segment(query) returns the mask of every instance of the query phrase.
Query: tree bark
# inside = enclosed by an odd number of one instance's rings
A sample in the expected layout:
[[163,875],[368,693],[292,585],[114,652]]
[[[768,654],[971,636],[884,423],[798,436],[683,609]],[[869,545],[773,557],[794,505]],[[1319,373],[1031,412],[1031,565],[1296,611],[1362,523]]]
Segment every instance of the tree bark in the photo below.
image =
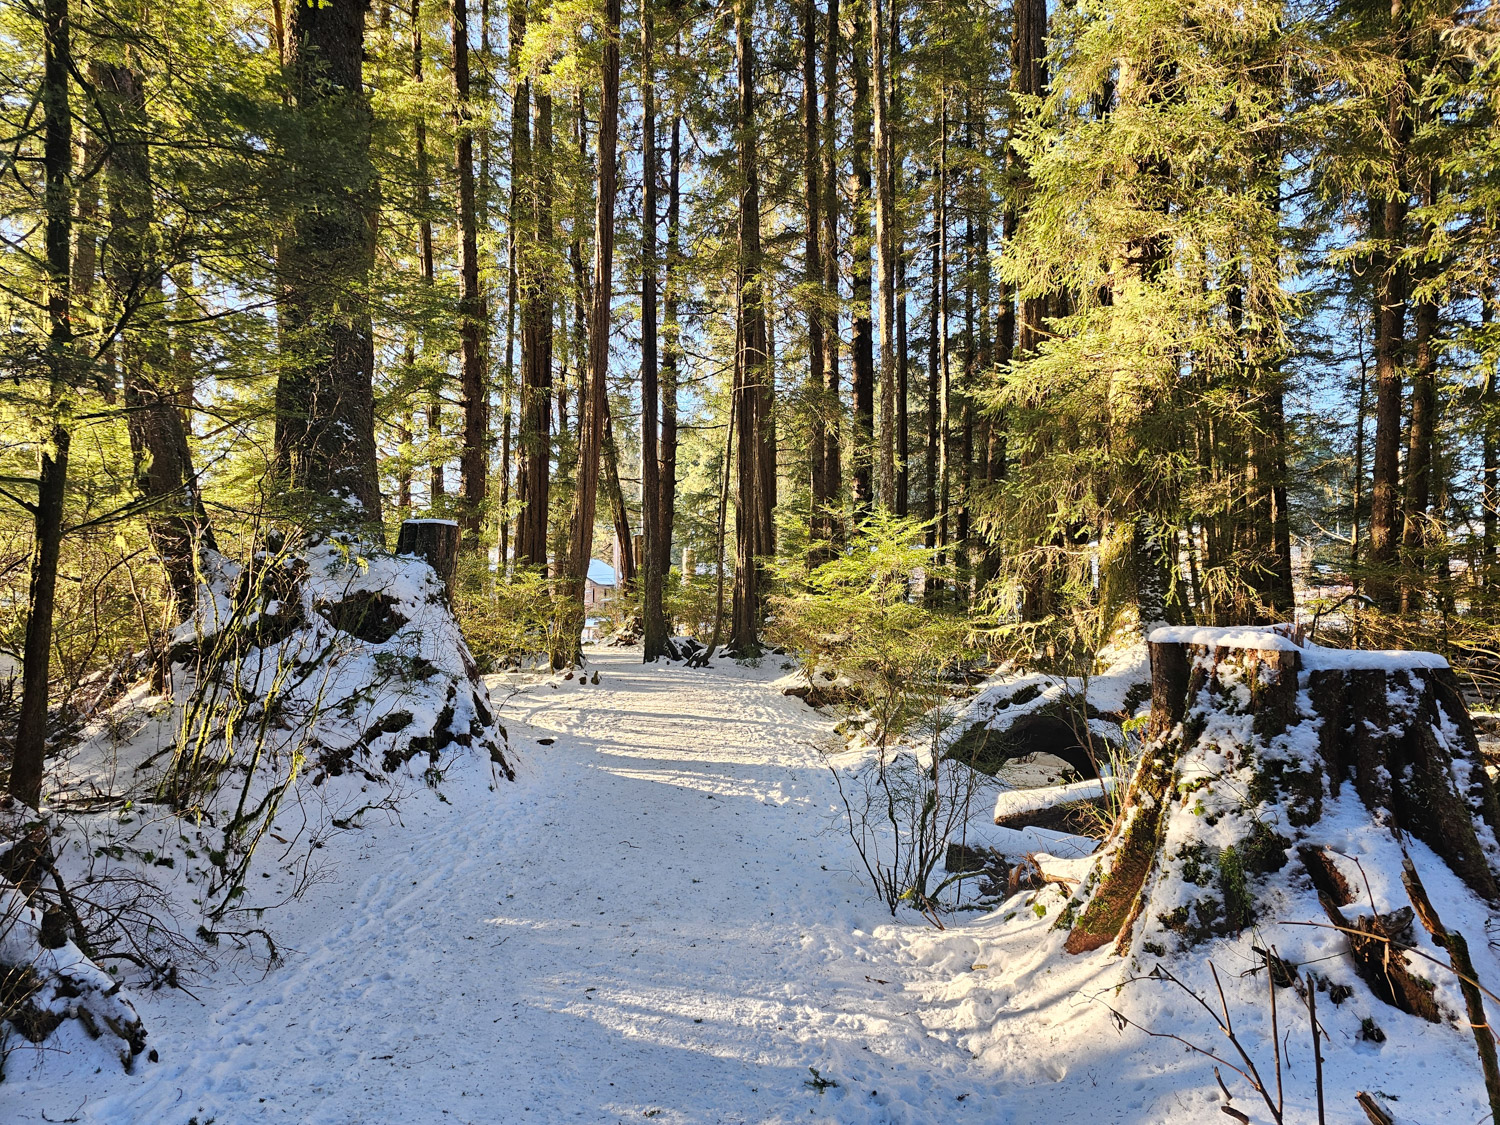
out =
[[[619,112],[621,0],[605,0],[602,64],[592,297],[588,328],[588,373],[581,426],[577,478],[569,549],[567,594],[581,606],[587,571],[592,552],[601,456],[608,408],[607,383],[613,283],[615,206],[617,190],[617,147]],[[576,631],[570,631],[572,663],[579,655],[583,620],[579,617]]]
[[[942,267],[942,239],[935,208],[931,239],[928,296],[928,350],[926,366],[926,435],[923,466],[924,478],[923,519],[926,523],[925,544],[930,550],[937,545],[938,467],[938,450],[940,443],[939,401],[941,388],[939,331],[940,317],[939,277]],[[933,191],[938,191],[938,177],[934,168],[932,175]]]
[[822,246],[824,318],[823,325],[824,368],[822,392],[814,434],[815,440],[821,438],[822,493],[813,497],[815,538],[831,544],[839,536],[841,520],[839,510],[843,487],[840,387],[839,199],[838,186],[838,66],[840,51],[839,0],[826,0],[825,43],[823,58],[823,113],[820,161],[822,174]]
[[[1481,579],[1487,591],[1496,583],[1495,567],[1500,546],[1500,392],[1497,388],[1497,364],[1492,361],[1487,364],[1482,381],[1480,394],[1482,461],[1482,556]],[[1495,295],[1489,291],[1481,296],[1481,318],[1486,327],[1493,321]]]
[[[434,243],[430,206],[430,179],[426,141],[426,123],[423,116],[418,115],[415,125],[415,171],[417,198],[419,266],[425,287],[430,290],[435,280]],[[434,372],[428,391],[429,396],[426,410],[428,445],[430,501],[446,494],[445,470],[442,451],[442,377],[440,372]],[[423,83],[423,44],[421,28],[421,0],[412,0],[411,12],[412,30],[412,52],[411,75],[416,83]]]
[[[951,399],[948,328],[950,258],[949,254],[948,211],[949,178],[947,160],[949,126],[947,92],[946,88],[941,92],[939,152],[937,179],[937,275],[935,279],[937,359],[936,501],[938,562],[943,565],[948,561],[947,552],[950,542],[950,425],[949,416]],[[932,591],[935,598],[941,599],[941,584],[934,584]]]
[[909,514],[910,477],[909,462],[909,401],[910,368],[908,357],[908,328],[907,253],[904,228],[895,202],[900,198],[902,161],[894,139],[902,126],[900,0],[892,0],[889,24],[890,57],[888,131],[891,135],[888,177],[892,222],[895,229],[890,240],[895,274],[894,280],[896,373],[894,458],[895,462],[895,488],[894,509],[896,516],[905,517]]
[[1404,346],[1407,293],[1407,268],[1398,258],[1405,247],[1407,158],[1412,132],[1408,84],[1409,20],[1402,0],[1391,0],[1390,19],[1393,52],[1402,70],[1387,100],[1388,157],[1397,188],[1384,199],[1380,249],[1376,257],[1377,338],[1376,343],[1376,429],[1374,443],[1366,591],[1376,603],[1388,609],[1396,608],[1395,566],[1400,505],[1399,474],[1399,450],[1401,434],[1402,381],[1400,370]]
[[442,580],[450,605],[455,585],[461,540],[461,530],[457,523],[442,519],[405,520],[400,526],[395,553],[399,555],[414,555],[428,562]]
[[72,186],[72,144],[68,76],[72,65],[68,0],[45,0],[42,9],[44,52],[42,91],[46,270],[42,294],[47,311],[48,338],[45,355],[49,381],[48,417],[40,424],[48,436],[39,449],[39,470],[22,671],[21,699],[9,781],[9,793],[32,809],[40,809],[46,752],[52,630],[71,434],[56,414],[58,401],[72,382],[72,331],[70,325],[70,277]]
[[[513,117],[513,136],[521,132],[516,160],[525,160],[531,205],[528,238],[518,261],[521,296],[522,370],[520,444],[523,461],[516,543],[517,562],[546,569],[548,565],[548,526],[550,491],[553,292],[547,263],[553,238],[552,95],[538,91],[531,104],[531,135],[516,121],[523,115],[525,95],[518,96]],[[512,14],[513,52],[525,39],[525,5],[517,5]]]
[[854,36],[851,44],[853,87],[852,120],[852,158],[856,195],[853,205],[851,240],[852,275],[853,431],[851,450],[852,497],[857,521],[867,517],[873,504],[874,414],[875,377],[872,311],[872,265],[871,210],[873,183],[871,163],[872,125],[869,52],[871,39],[868,28],[870,12],[867,4],[861,3],[855,7]]
[[641,66],[643,191],[641,248],[642,270],[641,383],[641,494],[643,542],[642,560],[643,661],[652,662],[667,654],[667,629],[662,600],[664,550],[660,540],[662,506],[658,435],[659,406],[657,316],[657,178],[659,173],[656,140],[654,29],[650,0],[641,0]]
[[[285,357],[276,392],[275,460],[290,489],[325,507],[336,520],[378,524],[382,512],[374,445],[373,338],[365,289],[373,263],[379,190],[370,151],[372,116],[362,85],[365,4],[359,0],[329,0],[321,5],[299,4],[294,8],[290,31],[294,105],[306,115],[310,129],[295,169],[306,204],[296,217],[280,261],[282,289],[278,306],[278,320]],[[336,159],[341,173],[332,183],[319,163]]]
[[[1048,79],[1045,63],[1046,49],[1047,11],[1046,0],[1015,0],[1016,21],[1013,45],[1013,85],[1019,94],[1041,97],[1046,92]],[[1022,301],[1016,333],[1015,352],[1023,358],[1035,351],[1042,337],[1044,319],[1048,313],[1046,297],[1031,297]],[[1010,160],[1018,175],[1021,200],[1030,188],[1029,172],[1024,159],[1013,147],[1010,151]]]
[[455,114],[455,148],[460,246],[460,292],[459,315],[461,392],[463,396],[464,434],[460,468],[462,502],[460,517],[465,549],[476,550],[480,544],[488,482],[489,456],[489,395],[484,360],[484,339],[489,317],[479,282],[477,223],[467,10],[466,0],[452,0],[451,10]]
[[761,266],[759,179],[754,86],[755,63],[751,35],[756,0],[737,0],[735,11],[737,63],[737,121],[740,182],[739,219],[739,322],[735,390],[739,453],[736,496],[736,566],[730,641],[731,649],[744,655],[758,650],[761,607],[760,556],[765,546],[763,520],[765,474],[763,470],[767,368],[765,311]]
[[[817,14],[814,0],[803,0],[801,11],[802,33],[802,104],[804,120],[805,232],[804,271],[808,341],[808,393],[814,405],[809,443],[811,467],[810,500],[810,530],[814,542],[829,539],[828,521],[823,510],[832,492],[827,476],[826,445],[827,424],[822,399],[822,386],[825,370],[824,320],[828,296],[823,290],[824,270],[822,255],[822,170],[820,158],[820,128],[817,77]],[[813,563],[826,559],[827,550],[814,545]]]
[[[1415,369],[1412,374],[1402,544],[1407,574],[1403,592],[1403,612],[1421,609],[1424,601],[1423,573],[1426,569],[1427,530],[1431,503],[1437,404],[1436,380],[1439,310],[1435,301],[1419,300],[1415,307]],[[1429,169],[1424,177],[1424,203],[1430,206],[1436,202],[1437,173]],[[1424,233],[1424,243],[1431,240],[1429,231]]]
[[896,508],[896,447],[895,436],[896,394],[895,350],[896,224],[894,179],[896,159],[890,117],[889,77],[886,56],[886,25],[884,0],[870,0],[870,47],[872,63],[873,90],[876,242],[880,260],[880,337],[879,396],[880,428],[878,473],[879,501],[888,511]]
[[[658,570],[664,576],[669,572],[675,519],[675,501],[677,474],[678,430],[677,423],[678,355],[680,345],[679,292],[681,194],[680,190],[681,148],[680,140],[681,116],[674,106],[669,162],[667,219],[668,235],[666,254],[666,340],[662,364],[660,468],[659,488],[661,509]],[[680,33],[673,47],[676,60],[681,61]],[[691,576],[684,574],[685,581]]]
[[190,617],[196,602],[196,560],[199,547],[215,548],[192,464],[184,418],[171,385],[172,363],[163,315],[165,300],[160,253],[154,245],[155,221],[144,89],[139,74],[127,65],[108,63],[95,68],[101,110],[107,114],[112,139],[106,167],[110,223],[106,261],[109,287],[121,329],[119,344],[128,435],[131,443],[137,489],[151,504],[146,519],[148,533],[167,574],[179,621]]

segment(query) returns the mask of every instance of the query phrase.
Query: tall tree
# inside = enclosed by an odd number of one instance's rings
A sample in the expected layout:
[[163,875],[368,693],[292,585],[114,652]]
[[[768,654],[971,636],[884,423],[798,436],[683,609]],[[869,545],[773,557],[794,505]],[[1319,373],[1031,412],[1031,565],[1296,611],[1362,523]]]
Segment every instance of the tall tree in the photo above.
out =
[[[827,0],[822,68],[823,103],[820,162],[820,187],[822,229],[820,255],[823,270],[819,330],[822,352],[822,392],[815,411],[811,436],[813,465],[811,502],[813,539],[831,544],[838,535],[837,509],[842,495],[839,308],[839,256],[838,123],[840,36],[840,0]],[[819,557],[827,553],[827,548],[820,548]]]
[[[1421,574],[1425,570],[1430,508],[1432,498],[1437,424],[1437,358],[1439,346],[1439,306],[1430,295],[1417,300],[1415,308],[1415,362],[1410,399],[1402,544],[1408,575],[1403,594],[1403,610],[1416,610],[1422,605]],[[1429,210],[1435,206],[1439,180],[1437,172],[1429,167],[1422,176],[1422,205]],[[1429,246],[1432,241],[1429,227],[1422,241]]]
[[1375,258],[1377,315],[1376,336],[1376,422],[1372,468],[1367,593],[1383,607],[1396,609],[1395,562],[1399,542],[1401,417],[1408,283],[1408,268],[1404,260],[1410,180],[1407,164],[1413,126],[1410,98],[1411,26],[1404,0],[1391,0],[1389,18],[1390,50],[1399,67],[1386,98],[1384,133],[1389,182],[1376,196],[1384,204],[1376,210],[1381,225]]
[[807,322],[809,400],[814,403],[810,436],[810,470],[811,531],[815,540],[826,538],[823,512],[832,491],[826,477],[826,422],[820,399],[825,367],[824,325],[826,301],[821,245],[822,235],[822,170],[819,151],[818,42],[816,0],[803,0],[800,11],[802,38],[802,102],[804,135],[803,156],[805,187],[804,209],[805,213],[804,287]]
[[374,442],[373,341],[366,287],[374,256],[374,225],[380,192],[370,153],[372,114],[362,86],[365,4],[360,0],[326,0],[300,3],[293,10],[289,39],[293,103],[304,125],[293,167],[303,199],[280,257],[281,291],[277,309],[284,353],[276,391],[275,459],[280,473],[294,491],[327,508],[334,521],[378,522],[381,510]]
[[460,466],[462,504],[459,516],[466,548],[479,548],[488,486],[490,430],[489,389],[484,360],[489,318],[485,300],[480,288],[477,237],[478,229],[475,186],[473,110],[470,100],[470,47],[466,0],[451,0],[452,58],[455,101],[455,153],[460,254],[459,273],[460,291],[459,318],[461,391],[463,396],[464,434]]
[[44,63],[40,100],[43,116],[43,167],[45,187],[45,263],[41,294],[47,320],[47,337],[42,356],[47,386],[46,416],[39,420],[38,431],[47,435],[38,450],[37,499],[32,509],[34,528],[22,670],[22,692],[9,781],[9,793],[31,808],[40,808],[46,751],[52,633],[71,436],[58,411],[73,382],[73,335],[70,320],[70,265],[72,222],[72,120],[69,102],[69,74],[73,67],[69,0],[44,0],[41,11]]
[[886,54],[887,28],[884,0],[870,0],[870,56],[872,61],[875,231],[880,264],[880,351],[879,374],[880,424],[878,482],[880,503],[889,510],[896,508],[896,391],[895,350],[896,232],[895,179],[897,158],[892,134],[888,67]]
[[870,10],[868,4],[860,3],[855,6],[854,33],[851,44],[853,88],[851,153],[855,186],[850,243],[852,263],[852,330],[851,347],[853,359],[851,469],[852,494],[857,519],[867,515],[874,500],[873,489],[875,372],[872,311],[872,264],[871,211],[873,180],[871,162],[872,140],[872,117],[870,79]]
[[664,551],[660,542],[662,507],[658,436],[659,415],[657,293],[657,186],[659,171],[656,138],[656,103],[654,19],[650,0],[642,0],[640,13],[641,35],[642,158],[641,292],[642,302],[641,348],[641,482],[643,549],[642,560],[643,660],[650,662],[668,654],[668,639],[662,597]]
[[[435,262],[427,142],[427,128],[425,115],[418,113],[414,128],[415,177],[419,266],[424,285],[429,291],[435,284]],[[442,437],[442,384],[441,365],[431,374],[426,411],[427,421],[430,499],[446,495],[446,484]],[[424,57],[421,0],[412,0],[411,9],[412,37],[411,76],[418,85],[424,82]]]
[[737,279],[738,323],[734,388],[734,410],[739,449],[736,495],[736,560],[730,646],[735,652],[748,653],[758,650],[761,607],[761,556],[767,546],[763,514],[765,503],[765,414],[769,375],[762,263],[754,50],[751,36],[756,0],[736,0],[735,17],[737,113],[736,124],[739,168],[738,261]]
[[[588,372],[584,396],[576,488],[569,551],[568,593],[581,605],[592,550],[602,449],[608,414],[608,370],[612,315],[615,217],[620,76],[621,0],[605,0],[603,42],[592,295],[588,327]],[[582,619],[571,638],[575,649],[581,641]]]
[[[1045,37],[1047,29],[1047,13],[1046,0],[1015,0],[1015,23],[1013,44],[1012,87],[1016,93],[1028,98],[1037,98],[1046,94],[1047,82]],[[1042,337],[1043,321],[1047,314],[1046,295],[1032,295],[1022,300],[1015,344],[1016,353],[1023,356],[1034,352]],[[1018,193],[1023,201],[1029,188],[1029,176],[1025,157],[1013,146],[1012,161],[1019,181]]]
[[[548,259],[553,236],[552,96],[539,87],[532,99],[530,80],[518,81],[519,92],[513,105],[512,129],[513,159],[526,185],[529,211],[523,248],[518,257],[518,281],[521,297],[522,368],[519,442],[523,459],[518,480],[519,510],[515,549],[517,562],[545,569],[548,565],[548,525],[551,461],[551,406],[553,330],[553,293]],[[526,36],[527,4],[516,4],[511,10],[511,36],[513,59],[518,58]]]
[[[660,499],[658,572],[664,576],[670,571],[676,507],[678,440],[678,401],[680,335],[679,312],[681,241],[681,109],[674,99],[672,116],[668,174],[667,241],[665,260],[666,289],[664,305],[666,318],[665,346],[662,358],[659,495]],[[681,35],[679,27],[674,36],[674,63],[681,65]],[[680,18],[679,4],[674,0],[674,14]]]
[[144,86],[141,74],[127,63],[107,62],[95,68],[98,102],[111,136],[106,173],[109,202],[109,227],[105,259],[116,324],[123,325],[118,346],[127,422],[137,487],[150,506],[145,521],[154,548],[168,576],[179,619],[189,617],[195,604],[198,547],[216,547],[201,500],[173,375],[165,318],[161,247],[157,243]]

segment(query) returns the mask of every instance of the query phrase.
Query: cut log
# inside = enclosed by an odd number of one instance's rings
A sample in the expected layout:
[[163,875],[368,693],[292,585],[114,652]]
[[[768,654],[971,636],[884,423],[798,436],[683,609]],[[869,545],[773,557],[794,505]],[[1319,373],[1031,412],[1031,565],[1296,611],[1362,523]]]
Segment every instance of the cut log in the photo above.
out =
[[461,529],[456,521],[437,519],[415,519],[404,521],[400,527],[395,554],[412,555],[423,559],[431,565],[442,580],[450,603],[456,581]]
[[998,797],[993,820],[998,826],[1013,829],[1036,827],[1078,835],[1100,837],[1107,823],[1108,794],[1114,789],[1114,778],[1081,781],[1066,785],[1004,791]]

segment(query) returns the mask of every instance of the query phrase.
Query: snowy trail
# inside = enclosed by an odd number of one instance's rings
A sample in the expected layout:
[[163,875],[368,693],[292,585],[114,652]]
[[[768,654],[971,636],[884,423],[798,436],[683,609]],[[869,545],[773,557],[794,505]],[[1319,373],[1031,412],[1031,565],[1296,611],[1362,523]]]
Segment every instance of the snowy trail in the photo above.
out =
[[[603,650],[591,659],[602,685],[539,684],[504,702],[502,717],[523,760],[522,781],[489,794],[483,772],[472,764],[444,785],[451,805],[417,793],[402,804],[403,825],[376,825],[341,841],[334,880],[268,919],[288,950],[286,963],[264,978],[222,970],[193,985],[202,1005],[176,992],[149,994],[142,1006],[162,1061],[141,1064],[132,1078],[78,1068],[76,1080],[46,1090],[23,1062],[0,1090],[0,1119],[73,1118],[91,1122],[300,1121],[319,1123],[460,1121],[871,1122],[1005,1121],[994,1078],[979,1071],[969,1052],[929,1033],[918,1014],[919,970],[871,932],[891,920],[852,871],[859,860],[829,819],[838,795],[811,745],[828,733],[823,718],[766,685],[770,673],[641,666],[638,650]],[[808,1085],[810,1066],[840,1085],[819,1091]],[[95,1062],[80,1040],[73,1053]]]

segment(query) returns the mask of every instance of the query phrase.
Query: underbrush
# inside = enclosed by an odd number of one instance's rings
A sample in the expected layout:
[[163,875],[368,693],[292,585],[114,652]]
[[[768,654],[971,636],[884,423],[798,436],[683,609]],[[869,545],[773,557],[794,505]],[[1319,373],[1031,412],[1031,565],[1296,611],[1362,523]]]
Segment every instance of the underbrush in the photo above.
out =
[[454,610],[478,667],[487,673],[523,668],[556,652],[562,643],[565,627],[576,620],[576,605],[554,592],[554,586],[537,567],[517,567],[509,577],[492,573],[487,561],[467,554],[461,556],[459,575],[454,595]]

